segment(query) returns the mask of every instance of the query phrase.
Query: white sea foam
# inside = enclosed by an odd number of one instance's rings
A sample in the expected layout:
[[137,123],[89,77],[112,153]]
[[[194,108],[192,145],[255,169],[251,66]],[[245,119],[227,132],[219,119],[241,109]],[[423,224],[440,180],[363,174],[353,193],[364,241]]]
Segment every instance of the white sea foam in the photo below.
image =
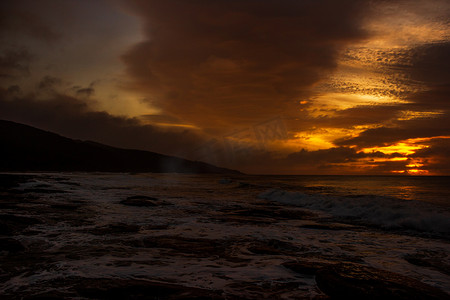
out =
[[337,217],[342,217],[357,218],[362,221],[385,228],[392,229],[410,229],[425,232],[429,232],[445,234],[450,234],[450,213],[439,207],[431,204],[415,201],[409,201],[393,198],[369,195],[356,197],[343,197],[315,194],[308,194],[297,192],[292,192],[276,189],[272,189],[262,193],[257,197],[286,204],[300,206],[306,208],[325,212]]

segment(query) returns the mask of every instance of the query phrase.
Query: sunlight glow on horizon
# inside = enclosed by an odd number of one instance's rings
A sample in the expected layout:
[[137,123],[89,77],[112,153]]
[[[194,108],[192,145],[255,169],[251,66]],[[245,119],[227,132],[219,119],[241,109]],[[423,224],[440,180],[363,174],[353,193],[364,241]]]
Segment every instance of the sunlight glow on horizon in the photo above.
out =
[[[0,36],[0,109],[1,119],[20,121],[79,138],[167,154],[176,153],[186,157],[205,144],[215,145],[212,163],[240,170],[261,170],[261,165],[267,165],[267,172],[305,172],[405,174],[450,174],[450,159],[446,157],[450,143],[448,94],[450,62],[450,2],[445,0],[383,1],[351,1],[343,3],[304,1],[231,1],[160,1],[154,0],[96,1],[92,2],[5,0]],[[311,158],[312,162],[303,166]]]
[[403,155],[409,155],[414,154],[417,150],[429,147],[430,146],[424,145],[416,145],[411,143],[405,142],[398,142],[398,143],[388,146],[380,146],[367,148],[363,148],[361,152],[368,153],[377,152],[381,152],[385,154],[392,154],[397,153]]

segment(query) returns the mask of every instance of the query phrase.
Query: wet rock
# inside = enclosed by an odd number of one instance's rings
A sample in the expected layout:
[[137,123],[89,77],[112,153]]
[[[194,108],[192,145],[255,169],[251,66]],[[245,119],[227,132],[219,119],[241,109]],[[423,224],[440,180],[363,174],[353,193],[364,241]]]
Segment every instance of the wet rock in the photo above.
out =
[[243,300],[277,299],[278,300],[284,299],[325,300],[330,298],[322,293],[318,290],[314,290],[312,294],[310,289],[301,282],[284,282],[282,279],[278,281],[259,281],[249,282],[241,281],[232,283],[226,286],[227,291],[228,293],[226,299]]
[[48,184],[46,184],[42,183],[44,184],[40,184],[33,186],[36,188],[49,188],[52,186]]
[[311,275],[315,275],[319,269],[329,266],[333,265],[333,263],[320,262],[316,261],[291,261],[281,264],[285,267],[295,272],[300,274]]
[[20,252],[25,250],[25,247],[18,241],[14,239],[10,238],[0,238],[0,251],[7,251],[10,253],[15,253]]
[[142,227],[146,230],[165,230],[169,228],[171,226],[168,224],[149,224]]
[[124,200],[120,201],[121,204],[130,206],[147,207],[152,207],[166,205],[170,205],[172,204],[163,200],[159,200],[158,198],[146,196],[131,196]]
[[213,300],[224,299],[221,291],[216,291],[190,287],[171,283],[167,283],[149,280],[110,278],[91,278],[67,277],[44,281],[39,281],[39,286],[35,285],[30,285],[24,290],[14,291],[14,293],[5,293],[5,299],[23,299],[27,300],[46,299],[129,299],[139,300],[142,299],[165,299],[169,300],[180,299],[203,300]]
[[275,218],[276,216],[275,210],[267,209],[256,209],[250,208],[252,209],[246,209],[238,211],[236,211],[232,214],[243,216],[256,217],[262,217]]
[[222,256],[226,248],[227,242],[222,240],[207,239],[193,238],[187,238],[179,236],[161,236],[157,237],[150,237],[140,240],[136,240],[131,244],[136,247],[155,248],[163,248],[175,250],[180,253],[189,254],[201,255],[206,257],[213,255],[217,255]]
[[143,239],[127,242],[127,246],[150,248],[157,248],[166,249],[166,255],[195,257],[199,258],[214,257],[218,259],[223,259],[234,262],[248,262],[248,260],[240,257],[234,253],[235,248],[241,246],[233,240],[217,239],[197,238],[190,238],[179,236],[159,236],[157,237],[150,237]]
[[31,225],[37,224],[41,224],[42,222],[36,218],[28,217],[13,215],[6,214],[2,214],[1,216],[0,214],[0,235],[5,235],[9,236],[22,231],[26,228]]
[[229,206],[231,207],[226,207],[218,211],[223,214],[210,219],[214,220],[212,221],[227,222],[239,223],[252,224],[270,224],[278,222],[274,213],[274,209],[258,208],[244,208],[240,206]]
[[46,194],[63,193],[67,193],[67,191],[61,190],[52,189],[42,188],[36,187],[38,188],[32,188],[24,189],[24,192],[27,193],[35,193]]
[[252,188],[258,188],[258,186],[256,185],[244,182],[239,182],[237,186],[235,187],[237,188],[242,189],[249,188],[247,189]]
[[11,193],[10,191],[6,192],[2,192],[0,187],[0,209],[17,209],[17,204],[23,202],[23,197],[20,196],[15,193]]
[[219,180],[218,183],[221,184],[229,184],[233,183],[233,180],[229,178],[223,178]]
[[310,219],[317,216],[315,214],[309,211],[304,210],[300,209],[295,209],[290,210],[286,209],[281,209],[277,211],[276,212],[276,216],[280,218],[291,220],[301,220]]
[[228,215],[233,216],[237,216],[257,218],[265,218],[275,220],[297,220],[308,219],[316,215],[312,213],[301,209],[296,210],[280,209],[280,207],[274,206],[269,206],[253,208],[245,208],[237,206],[231,206],[220,210],[220,212],[226,213]]
[[50,292],[46,292],[38,295],[32,296],[27,296],[22,300],[62,300],[67,299],[68,295],[65,294],[57,291],[52,291]]
[[12,228],[5,223],[1,221],[0,222],[0,235],[4,235],[8,236],[13,235],[14,232]]
[[140,228],[140,226],[131,224],[119,223],[114,223],[116,224],[111,224],[104,226],[91,229],[85,231],[87,232],[94,235],[118,234],[133,233],[139,232]]
[[229,216],[219,216],[209,219],[213,222],[217,222],[222,223],[220,222],[233,223],[251,224],[256,225],[269,225],[273,223],[277,222],[277,220],[270,218],[255,217],[235,216],[231,215]]
[[255,254],[266,255],[294,255],[303,249],[300,248],[290,243],[274,239],[267,240],[261,240],[253,242],[247,249],[251,252]]
[[300,226],[300,228],[314,229],[323,230],[353,230],[353,227],[349,226],[342,226],[335,224],[322,224],[317,223],[313,224],[305,224]]
[[81,186],[81,184],[79,183],[67,181],[61,181],[58,183],[71,186]]
[[77,209],[80,208],[80,205],[72,204],[53,204],[49,207],[56,209],[64,210],[68,210],[72,211]]
[[121,238],[114,240],[109,240],[105,236],[106,242],[97,242],[91,247],[87,247],[83,245],[75,245],[73,244],[61,247],[57,251],[53,251],[50,258],[60,259],[80,260],[85,259],[98,258],[107,255],[111,257],[122,258],[128,258],[136,254],[138,249],[128,248],[124,248],[124,245],[120,243]]
[[0,209],[17,209],[17,204],[13,202],[9,201],[9,202],[1,200],[0,201]]
[[325,267],[318,270],[316,274],[316,281],[319,288],[333,299],[406,299],[410,300],[417,299],[450,299],[449,295],[438,289],[411,278],[398,274],[357,264],[344,263],[346,264],[338,264]]
[[90,279],[75,286],[75,289],[80,296],[97,299],[190,299],[194,300],[219,299],[224,299],[221,293],[213,291],[179,285],[152,281],[136,280],[112,279]]
[[310,244],[305,250],[305,251],[301,253],[301,257],[297,256],[296,262],[297,261],[301,262],[306,261],[314,262],[318,264],[323,264],[324,266],[328,264],[335,264],[345,262],[360,264],[364,264],[363,256],[353,254],[339,253],[324,253],[321,247],[317,247]]
[[102,187],[101,190],[132,190],[132,188],[131,187],[121,186],[114,186],[112,187]]
[[413,254],[409,254],[404,256],[405,260],[414,265],[430,268],[438,271],[444,274],[450,275],[450,265],[444,261],[447,255],[446,253],[439,252],[437,251],[427,250],[423,251]]

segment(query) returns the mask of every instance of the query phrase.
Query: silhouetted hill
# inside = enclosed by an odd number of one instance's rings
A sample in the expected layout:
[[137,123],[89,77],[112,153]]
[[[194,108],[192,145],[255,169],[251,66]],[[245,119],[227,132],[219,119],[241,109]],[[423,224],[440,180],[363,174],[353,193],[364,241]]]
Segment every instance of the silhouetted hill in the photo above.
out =
[[117,148],[93,142],[75,140],[29,126],[9,121],[0,120],[0,171],[90,171],[113,172],[159,172],[196,173],[240,173],[237,171],[221,168],[202,162],[196,162],[147,151],[134,150]]

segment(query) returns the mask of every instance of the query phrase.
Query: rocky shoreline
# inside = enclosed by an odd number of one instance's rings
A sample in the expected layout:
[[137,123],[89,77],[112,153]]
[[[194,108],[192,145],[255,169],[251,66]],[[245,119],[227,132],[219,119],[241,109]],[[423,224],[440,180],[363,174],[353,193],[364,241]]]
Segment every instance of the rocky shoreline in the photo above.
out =
[[[87,197],[75,197],[70,195],[83,188],[81,183],[70,180],[70,176],[4,175],[0,179],[0,295],[2,299],[308,299],[450,299],[444,291],[411,277],[369,266],[363,253],[353,250],[337,252],[321,249],[315,244],[307,244],[286,237],[286,231],[279,236],[257,236],[256,231],[285,229],[295,225],[297,230],[315,231],[322,240],[331,233],[352,234],[364,230],[356,226],[328,221],[300,208],[283,206],[256,198],[253,202],[237,203],[222,202],[210,204],[201,199],[196,203],[183,204],[174,196],[164,198],[130,193],[135,191],[124,189],[130,195],[103,205],[118,215],[106,222],[97,223],[103,213],[99,204],[93,205]],[[405,264],[448,275],[449,267],[441,251],[404,255]],[[236,232],[219,234],[213,231],[221,226]],[[143,210],[149,216],[140,220],[138,214]],[[130,214],[121,219],[122,210],[128,210]],[[87,239],[83,245],[75,241],[81,237]],[[57,190],[58,185],[69,188]],[[240,190],[232,190],[238,197]],[[23,188],[28,182],[36,183]],[[128,218],[136,214],[135,221]],[[276,279],[268,279],[269,275]]]

